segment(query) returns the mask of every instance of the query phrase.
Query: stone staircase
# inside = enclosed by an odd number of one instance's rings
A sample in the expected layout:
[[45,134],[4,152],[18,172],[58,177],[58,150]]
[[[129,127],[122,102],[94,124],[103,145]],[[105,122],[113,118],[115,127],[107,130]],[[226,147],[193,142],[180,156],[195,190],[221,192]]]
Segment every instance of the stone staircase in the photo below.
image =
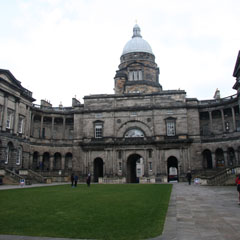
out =
[[207,171],[204,173],[202,173],[196,174],[196,178],[197,176],[200,180],[200,183],[203,185],[215,185],[213,186],[222,185],[235,185],[235,183],[236,175],[240,174],[240,166],[233,166],[235,167],[231,167],[221,170],[217,170]]
[[2,184],[7,184],[11,185],[20,184],[21,180],[24,180],[24,183],[28,185],[30,185],[33,183],[45,183],[46,181],[45,177],[44,177],[38,173],[35,172],[31,170],[19,170],[18,173],[15,172],[9,169],[1,169],[0,171],[0,175],[2,179]]

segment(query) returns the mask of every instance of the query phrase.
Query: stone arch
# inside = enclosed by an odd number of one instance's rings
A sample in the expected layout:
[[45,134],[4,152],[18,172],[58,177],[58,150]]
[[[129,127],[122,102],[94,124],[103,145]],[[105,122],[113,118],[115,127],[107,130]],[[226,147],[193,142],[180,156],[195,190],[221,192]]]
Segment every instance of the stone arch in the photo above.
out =
[[216,167],[219,168],[225,167],[225,163],[224,154],[223,150],[221,148],[217,148],[215,152],[216,160]]
[[17,149],[16,164],[16,165],[20,166],[18,165],[21,165],[22,161],[23,150],[23,146],[21,145],[19,145]]
[[168,182],[171,181],[177,181],[179,180],[178,175],[178,161],[176,157],[174,156],[170,156],[167,160],[167,168],[168,178]]
[[41,161],[40,164],[40,170],[45,171],[49,171],[50,169],[50,156],[49,152],[45,152],[43,155],[42,163]]
[[132,120],[124,123],[118,128],[117,133],[117,137],[122,138],[127,131],[128,130],[135,128],[141,130],[143,133],[144,131],[145,136],[148,137],[152,136],[152,131],[148,125],[141,121],[137,120]]
[[145,135],[145,134],[140,128],[136,127],[132,127],[132,128],[127,129],[125,133],[124,132],[124,136],[125,138],[138,137],[144,137]]
[[65,167],[64,165],[65,170],[72,170],[73,166],[73,162],[72,161],[73,157],[72,153],[69,152],[65,154]]
[[205,149],[202,153],[203,160],[202,165],[203,163],[203,168],[206,169],[211,169],[213,168],[212,159],[212,155],[210,150],[209,149]]
[[11,164],[13,160],[14,154],[14,146],[12,142],[10,142],[12,141],[8,142],[5,155],[5,164]]
[[139,177],[143,176],[144,174],[144,168],[143,159],[141,155],[135,153],[130,155],[129,155],[127,159],[127,174],[126,179],[127,183],[138,183],[139,181]]
[[40,167],[39,156],[39,152],[35,151],[33,154],[32,165],[32,169],[34,170],[38,170]]
[[235,152],[233,148],[231,147],[230,146],[227,150],[227,164],[230,168],[231,167],[236,165],[236,161]]
[[61,161],[62,157],[60,153],[58,152],[57,151],[54,155],[53,166],[53,170],[61,170]]
[[104,163],[102,159],[103,158],[98,157],[94,159],[94,182],[98,182],[98,179],[101,177],[103,177],[103,167]]

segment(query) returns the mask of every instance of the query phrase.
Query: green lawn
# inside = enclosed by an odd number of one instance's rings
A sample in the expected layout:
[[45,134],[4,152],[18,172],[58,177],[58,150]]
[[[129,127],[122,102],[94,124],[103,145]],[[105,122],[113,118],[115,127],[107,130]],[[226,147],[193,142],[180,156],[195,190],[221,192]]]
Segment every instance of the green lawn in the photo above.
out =
[[85,185],[80,185],[76,188],[71,188],[70,185],[53,186],[34,188],[26,188],[11,190],[0,190],[0,234],[6,234],[38,236],[77,238],[98,239],[143,239],[155,237],[161,235],[163,228],[172,186],[167,184],[149,184],[145,185],[141,184],[105,185],[94,184],[89,188]]

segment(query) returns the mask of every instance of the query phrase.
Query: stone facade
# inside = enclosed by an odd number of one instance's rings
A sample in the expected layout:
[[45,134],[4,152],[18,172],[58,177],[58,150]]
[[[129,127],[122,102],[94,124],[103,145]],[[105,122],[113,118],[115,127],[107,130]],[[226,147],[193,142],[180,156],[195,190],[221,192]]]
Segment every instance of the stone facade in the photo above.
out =
[[196,172],[211,169],[220,169],[233,166],[240,165],[240,159],[239,76],[239,55],[236,63],[234,74],[236,81],[234,87],[239,93],[227,98],[221,98],[216,93],[216,99],[200,101],[195,98],[187,98],[184,90],[163,90],[159,82],[159,69],[151,52],[131,51],[121,56],[121,62],[115,76],[115,94],[107,94],[84,96],[84,105],[74,99],[71,107],[54,107],[46,101],[42,101],[40,106],[33,104],[32,93],[23,87],[8,70],[0,70],[0,167],[16,171],[30,169],[44,176],[56,179],[68,176],[73,172],[77,173],[83,180],[88,173],[91,173],[95,182],[151,182],[171,180],[181,180],[189,169]]

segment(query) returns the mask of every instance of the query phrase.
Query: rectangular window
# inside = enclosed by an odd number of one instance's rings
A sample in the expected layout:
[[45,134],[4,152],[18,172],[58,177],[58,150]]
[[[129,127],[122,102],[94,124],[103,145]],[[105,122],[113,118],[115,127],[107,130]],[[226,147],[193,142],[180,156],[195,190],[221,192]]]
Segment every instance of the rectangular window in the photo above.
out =
[[122,171],[122,164],[123,163],[119,162],[119,171]]
[[8,164],[9,160],[9,146],[7,146],[6,151],[5,155],[6,153],[6,157],[5,164]]
[[103,128],[102,123],[97,123],[99,124],[95,124],[95,138],[102,138],[103,134]]
[[149,162],[149,171],[152,171],[152,162]]
[[152,149],[149,149],[148,152],[149,158],[152,158]]
[[42,128],[42,138],[45,138],[45,128]]
[[22,148],[20,147],[19,146],[17,154],[16,165],[20,165],[22,157]]
[[120,149],[118,152],[118,159],[121,159],[122,157],[122,151]]
[[132,81],[133,79],[133,71],[130,71],[129,74],[129,81]]
[[176,135],[175,130],[175,121],[167,121],[166,125],[167,123],[167,136],[175,136]]
[[129,71],[128,80],[130,81],[134,81],[143,80],[143,75],[141,70],[138,70],[134,71]]
[[18,133],[23,133],[24,119],[23,117],[19,117],[18,126]]
[[6,128],[11,129],[12,125],[13,112],[12,111],[8,111],[7,114]]

